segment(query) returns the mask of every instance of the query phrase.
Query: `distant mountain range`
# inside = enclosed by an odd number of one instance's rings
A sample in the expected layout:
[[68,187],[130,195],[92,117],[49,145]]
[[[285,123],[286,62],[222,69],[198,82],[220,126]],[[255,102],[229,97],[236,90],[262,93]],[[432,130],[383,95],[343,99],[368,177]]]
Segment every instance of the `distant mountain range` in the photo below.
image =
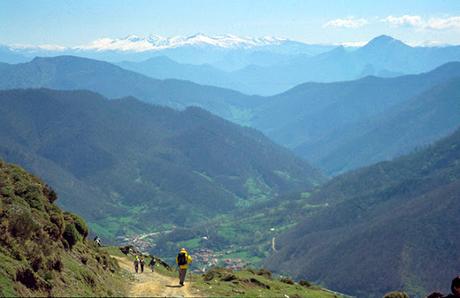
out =
[[223,214],[237,210],[241,206],[247,206],[275,198],[281,193],[295,191],[309,191],[324,179],[317,171],[285,149],[273,143],[254,129],[244,128],[215,116],[199,108],[189,108],[182,112],[168,108],[145,104],[132,98],[109,100],[97,94],[86,91],[56,91],[45,89],[0,91],[0,158],[20,165],[41,176],[60,193],[62,206],[69,210],[77,211],[90,221],[96,232],[109,238],[135,231],[154,231],[165,225],[184,225],[198,222],[218,213]]
[[331,288],[358,297],[381,297],[386,292],[401,288],[414,297],[422,297],[436,289],[448,293],[451,278],[458,275],[458,261],[460,257],[460,240],[456,236],[460,209],[460,129],[453,134],[425,149],[389,162],[384,162],[339,176],[322,186],[321,190],[306,200],[311,204],[329,204],[327,208],[310,217],[277,240],[277,252],[266,261],[269,268],[292,274],[297,277],[320,281]]
[[[273,57],[272,53],[263,55],[259,54],[259,60],[254,55],[248,59],[245,67],[231,71],[224,71],[215,65],[192,65],[181,63],[177,63],[163,59],[151,59],[141,62],[125,62],[118,65],[156,78],[177,78],[189,80],[203,84],[209,84],[234,89],[249,94],[270,95],[284,91],[304,82],[331,82],[357,79],[370,75],[382,77],[393,77],[405,74],[416,74],[429,71],[445,63],[453,61],[460,61],[460,46],[434,47],[412,47],[388,36],[379,36],[360,48],[346,48],[341,46],[315,55],[310,55],[300,52],[294,55]],[[263,60],[272,61],[271,64]],[[235,63],[241,65],[246,63]]]
[[[166,37],[155,35],[144,37],[130,35],[123,38],[101,38],[84,45],[70,47],[59,45],[22,45],[4,46],[0,54],[0,62],[12,63],[25,62],[36,56],[72,55],[114,62],[126,61],[140,61],[157,56],[166,56],[180,63],[196,64],[210,64],[226,70],[235,70],[251,64],[262,65],[270,65],[284,61],[293,55],[315,55],[330,50],[336,46],[330,45],[324,45],[308,44],[283,38],[271,37],[253,38],[230,35],[211,36],[199,33],[189,36],[182,36]],[[22,60],[18,61],[21,56]]]
[[[0,64],[0,89],[43,87],[68,90],[85,89],[98,92],[110,98],[133,96],[150,103],[164,105],[182,109],[189,106],[199,106],[231,121],[259,129],[280,144],[295,150],[298,154],[322,169],[329,175],[335,175],[362,166],[401,155],[451,133],[460,122],[458,107],[458,86],[455,82],[460,76],[460,62],[454,62],[446,64],[430,72],[393,78],[379,78],[370,76],[359,80],[333,83],[306,83],[273,97],[248,96],[232,90],[202,85],[180,80],[157,80],[116,66],[106,62],[70,56],[60,56],[51,58],[37,58],[30,62],[22,64]],[[438,110],[431,110],[431,104],[423,104],[430,101],[439,106]]]
[[312,45],[285,39],[269,37],[263,38],[249,38],[230,35],[218,36],[208,36],[201,33],[187,37],[176,37],[168,38],[159,36],[141,37],[132,35],[121,39],[102,38],[83,46],[69,47],[47,45],[35,47],[0,47],[0,61],[11,63],[26,62],[36,56],[73,55],[120,63],[122,67],[159,79],[182,79],[192,81],[196,83],[234,89],[247,94],[271,95],[285,91],[299,84],[307,82],[328,82],[358,79],[370,75],[385,77],[392,77],[404,74],[415,74],[428,71],[450,61],[460,61],[460,46],[430,47],[412,47],[391,37],[383,35],[375,38],[362,47],[347,47],[331,45]]

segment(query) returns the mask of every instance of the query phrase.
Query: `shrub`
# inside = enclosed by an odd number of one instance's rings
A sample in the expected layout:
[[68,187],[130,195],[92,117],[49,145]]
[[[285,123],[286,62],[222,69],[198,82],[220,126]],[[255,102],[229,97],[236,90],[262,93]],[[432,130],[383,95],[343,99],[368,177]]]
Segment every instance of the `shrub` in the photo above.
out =
[[55,191],[48,185],[44,185],[46,186],[43,189],[43,193],[50,203],[52,203],[57,200],[57,195]]
[[69,246],[70,250],[80,239],[80,235],[75,226],[73,223],[69,223],[67,224],[66,224],[63,235],[63,237],[67,242]]
[[25,200],[30,206],[32,208],[44,211],[44,207],[43,200],[44,198],[39,185],[28,185],[26,188],[25,192],[22,196]]
[[37,278],[33,272],[29,269],[28,268],[26,269],[19,269],[16,274],[16,281],[20,282],[28,288],[31,289],[36,290],[38,287],[38,282]]
[[271,279],[272,275],[272,273],[268,270],[263,268],[259,270],[255,273],[258,275],[263,276],[267,278]]
[[280,281],[284,283],[292,285],[295,284],[293,280],[289,278],[281,278]]
[[301,286],[306,287],[307,287],[307,288],[312,286],[312,284],[308,281],[304,280],[300,280],[299,283]]
[[18,237],[24,239],[29,239],[32,235],[34,233],[40,228],[39,224],[33,219],[31,213],[25,210],[21,210],[18,212],[9,215],[9,231],[14,237]]
[[63,264],[59,257],[57,256],[52,259],[49,259],[47,263],[47,269],[50,270],[54,270],[60,272],[61,272],[63,268]]
[[64,230],[65,222],[64,223],[64,218],[61,213],[53,209],[52,209],[48,212],[50,212],[50,222],[54,225],[50,225],[48,229],[47,230],[48,233],[52,239],[56,240],[60,238]]
[[74,224],[75,227],[78,232],[83,238],[84,240],[88,236],[89,230],[87,225],[83,219],[76,215],[71,213],[66,212],[65,215],[66,219]]
[[34,271],[35,272],[36,272],[43,268],[43,259],[42,255],[38,254],[40,255],[31,256],[33,257],[29,260],[29,262],[31,266]]

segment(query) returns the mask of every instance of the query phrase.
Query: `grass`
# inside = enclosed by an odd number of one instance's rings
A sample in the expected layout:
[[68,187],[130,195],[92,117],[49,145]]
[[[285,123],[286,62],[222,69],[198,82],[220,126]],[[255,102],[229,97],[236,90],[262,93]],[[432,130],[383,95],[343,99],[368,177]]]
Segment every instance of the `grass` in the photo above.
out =
[[258,275],[253,271],[246,270],[238,271],[233,271],[221,269],[214,269],[211,271],[216,273],[212,279],[206,278],[210,274],[201,276],[195,276],[193,286],[199,289],[203,294],[215,297],[287,297],[309,297],[313,298],[328,297],[338,297],[334,294],[326,291],[316,286],[305,287],[295,283],[291,285],[280,281],[279,279]]
[[18,296],[18,294],[14,288],[15,283],[14,278],[16,272],[16,268],[19,268],[22,264],[22,262],[12,259],[6,256],[1,252],[0,253],[0,297],[7,297]]

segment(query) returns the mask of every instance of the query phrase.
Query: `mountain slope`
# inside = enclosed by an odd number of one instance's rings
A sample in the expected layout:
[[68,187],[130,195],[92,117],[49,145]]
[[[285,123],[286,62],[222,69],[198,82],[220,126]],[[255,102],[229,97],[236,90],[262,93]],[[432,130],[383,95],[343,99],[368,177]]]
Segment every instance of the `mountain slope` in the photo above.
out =
[[50,58],[35,58],[31,62],[13,65],[5,64],[0,64],[0,89],[27,88],[35,88],[42,87],[65,90],[85,89],[100,93],[110,98],[115,98],[127,96],[134,96],[146,102],[182,108],[193,105],[202,107],[227,119],[244,122],[247,117],[245,114],[250,107],[258,104],[261,99],[256,97],[250,97],[231,90],[208,86],[202,86],[188,81],[172,80],[158,80],[127,70],[106,62],[71,56],[58,56]]
[[[350,150],[346,151],[348,155],[339,154],[352,144],[354,149],[358,146],[366,150],[371,141],[365,138],[366,133],[371,133],[371,128],[377,130],[393,120],[397,120],[394,115],[398,106],[405,105],[409,114],[411,101],[437,85],[445,84],[451,80],[460,77],[460,63],[454,62],[444,65],[430,72],[418,75],[403,76],[395,78],[386,78],[368,77],[355,81],[332,83],[309,83],[300,85],[282,94],[267,99],[264,104],[256,108],[253,114],[252,125],[263,131],[274,140],[289,147],[294,148],[297,153],[316,165],[322,167],[328,174],[334,174],[379,160],[364,154]],[[384,146],[378,149],[386,154],[382,158],[390,158],[401,152],[407,152],[398,147],[393,152],[387,148],[392,144],[381,142]],[[408,151],[425,142],[412,138],[410,143],[405,147]],[[436,133],[438,139],[450,131],[440,129]],[[411,121],[417,121],[417,111],[412,109]],[[410,120],[403,117],[399,119],[402,125]],[[354,161],[350,162],[352,158],[351,152],[357,155]],[[443,123],[448,119],[438,118],[439,123]],[[360,138],[359,142],[352,143]],[[453,83],[452,88],[456,89]]]
[[216,86],[226,88],[237,90],[243,92],[248,87],[241,83],[232,81],[227,72],[218,69],[210,65],[200,65],[184,64],[178,63],[164,56],[154,57],[141,62],[133,62],[125,61],[117,64],[121,67],[133,71],[147,75],[150,77],[160,79],[173,79],[188,80],[199,84]]
[[[375,119],[347,128],[349,130],[355,130],[355,138],[335,136],[335,142],[346,141],[331,152],[322,152],[318,154],[324,154],[318,162],[321,168],[326,168],[335,173],[340,172],[383,160],[388,160],[409,152],[415,148],[429,144],[453,132],[460,124],[460,79],[458,78],[445,83],[438,85],[427,91],[392,109]],[[360,134],[356,134],[360,131],[364,131]]]
[[459,223],[460,169],[460,129],[454,134],[421,151],[413,153],[390,162],[384,162],[336,177],[310,198],[311,203],[328,203],[330,207],[309,218],[279,239],[279,251],[268,262],[269,267],[290,273],[300,278],[307,278],[322,282],[332,288],[357,296],[378,297],[391,290],[403,288],[414,295],[422,296],[435,289],[447,289],[449,280],[458,273],[456,265],[460,259],[460,241],[454,236]]
[[57,199],[56,193],[48,186],[19,167],[7,164],[0,160],[0,296],[123,296],[123,282],[121,276],[117,274],[119,268],[115,261],[111,259],[107,253],[103,252],[85,240],[88,234],[88,229],[85,223],[77,216],[67,212],[63,212],[52,203]]
[[20,164],[40,175],[61,193],[63,206],[70,210],[77,210],[102,232],[112,237],[117,234],[123,235],[130,231],[157,230],[161,224],[184,225],[216,214],[234,211],[239,207],[271,199],[281,193],[291,191],[307,191],[322,180],[320,174],[303,161],[295,157],[288,151],[274,144],[257,131],[230,123],[198,108],[190,108],[182,112],[162,107],[145,104],[131,98],[110,101],[94,93],[83,91],[57,91],[42,89],[38,90],[16,90],[0,92],[0,155],[7,160]]

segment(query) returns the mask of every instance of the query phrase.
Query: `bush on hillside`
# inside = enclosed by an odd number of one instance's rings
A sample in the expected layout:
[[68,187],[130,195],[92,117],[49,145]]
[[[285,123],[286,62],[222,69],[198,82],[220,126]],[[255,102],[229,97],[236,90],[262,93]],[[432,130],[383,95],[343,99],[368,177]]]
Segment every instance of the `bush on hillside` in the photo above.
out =
[[64,215],[65,220],[68,222],[73,224],[77,231],[82,237],[85,240],[89,233],[89,229],[87,225],[83,219],[76,215],[68,212],[65,212]]
[[272,272],[266,269],[262,268],[255,272],[255,274],[260,275],[258,276],[263,276],[270,279],[272,278]]
[[299,285],[300,285],[307,288],[311,287],[312,285],[309,281],[305,280],[301,280],[299,281]]
[[45,229],[50,236],[53,240],[57,240],[61,238],[62,234],[64,231],[65,223],[64,218],[61,213],[57,212],[54,212],[54,210],[50,212],[50,224]]
[[57,195],[55,191],[48,185],[44,185],[46,186],[43,189],[43,193],[50,203],[54,203],[55,200],[56,202],[57,196]]
[[34,220],[31,214],[28,210],[20,210],[9,214],[9,221],[8,228],[11,234],[15,237],[21,238],[24,240],[29,239],[40,227],[38,223]]
[[292,279],[285,277],[286,278],[281,278],[280,281],[287,284],[294,285],[295,283]]
[[25,193],[21,195],[30,206],[32,208],[37,209],[43,211],[45,210],[43,202],[43,198],[44,198],[41,187],[40,186],[35,184],[31,184],[31,185],[26,186]]
[[16,281],[20,282],[28,288],[34,290],[38,289],[38,281],[36,276],[33,271],[27,268],[28,269],[19,269],[16,274]]
[[80,235],[75,226],[73,223],[69,223],[67,224],[66,224],[63,235],[63,237],[67,242],[69,246],[70,250],[80,239]]

